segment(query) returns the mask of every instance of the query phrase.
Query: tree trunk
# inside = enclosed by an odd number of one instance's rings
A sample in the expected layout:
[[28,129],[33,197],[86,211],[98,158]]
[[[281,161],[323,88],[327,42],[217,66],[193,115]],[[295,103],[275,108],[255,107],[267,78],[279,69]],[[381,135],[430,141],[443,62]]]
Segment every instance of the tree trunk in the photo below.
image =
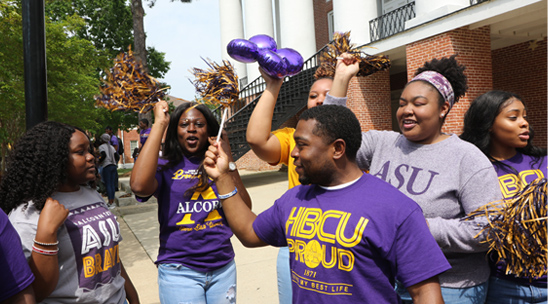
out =
[[[132,0],[133,29],[134,31],[134,48],[133,52],[134,56],[142,65],[146,72],[148,72],[147,58],[146,41],[146,35],[144,29],[144,11],[141,0]],[[146,118],[152,123],[152,116],[150,112],[144,114],[139,114],[139,119]]]

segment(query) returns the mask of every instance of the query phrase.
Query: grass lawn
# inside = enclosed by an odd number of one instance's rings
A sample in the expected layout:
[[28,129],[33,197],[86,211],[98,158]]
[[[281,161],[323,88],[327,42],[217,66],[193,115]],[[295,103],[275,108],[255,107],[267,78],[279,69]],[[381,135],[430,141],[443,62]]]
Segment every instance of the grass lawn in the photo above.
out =
[[129,177],[131,174],[132,169],[130,168],[126,168],[128,169],[118,169],[118,173],[119,177]]

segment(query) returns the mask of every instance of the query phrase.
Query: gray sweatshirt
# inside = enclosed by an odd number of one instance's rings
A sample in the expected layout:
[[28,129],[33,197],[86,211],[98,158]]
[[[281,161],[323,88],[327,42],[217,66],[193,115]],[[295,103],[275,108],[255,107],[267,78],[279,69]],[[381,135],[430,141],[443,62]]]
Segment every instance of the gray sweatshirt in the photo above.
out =
[[[502,199],[496,173],[491,163],[479,149],[470,143],[461,140],[454,134],[440,142],[428,145],[416,144],[406,139],[402,134],[391,131],[371,131],[362,133],[362,143],[357,155],[357,163],[370,173],[390,183],[419,204],[428,223],[431,232],[453,268],[439,276],[442,287],[461,288],[474,286],[486,282],[490,274],[486,257],[487,245],[481,242],[484,236],[475,237],[480,231],[479,226],[485,223],[477,221],[460,221],[466,214],[490,202]],[[323,104],[334,104],[345,105],[345,98],[334,98],[328,95]]]

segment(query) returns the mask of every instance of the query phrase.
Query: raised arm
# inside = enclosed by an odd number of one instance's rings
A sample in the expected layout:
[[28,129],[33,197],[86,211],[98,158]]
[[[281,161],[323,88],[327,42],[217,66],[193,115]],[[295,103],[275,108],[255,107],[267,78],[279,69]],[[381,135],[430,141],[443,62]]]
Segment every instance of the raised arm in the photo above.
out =
[[155,121],[151,129],[151,131],[147,140],[147,144],[142,146],[137,160],[132,170],[130,181],[130,185],[132,190],[137,196],[146,197],[153,195],[159,185],[155,177],[162,138],[165,131],[169,123],[168,107],[167,102],[161,100],[154,106],[154,113]]
[[332,86],[329,93],[332,97],[346,97],[349,83],[352,77],[353,77],[358,73],[359,69],[359,63],[356,58],[347,53],[343,53],[340,57],[342,57],[337,62],[335,73]]
[[36,234],[34,239],[37,243],[32,244],[37,248],[32,250],[29,260],[29,265],[35,277],[35,281],[31,284],[35,292],[36,301],[40,302],[49,296],[55,289],[58,283],[59,276],[58,255],[53,253],[56,250],[58,250],[57,239],[57,233],[59,228],[64,222],[69,212],[65,207],[56,200],[48,198],[42,210],[38,221]]
[[281,153],[280,143],[277,137],[271,133],[273,115],[276,102],[283,80],[270,77],[260,69],[261,74],[266,83],[266,88],[253,111],[248,124],[246,136],[246,140],[256,155],[263,160],[269,163],[276,163],[280,161]]
[[[252,203],[249,194],[244,186],[240,175],[238,170],[228,173],[232,178],[240,196],[245,203],[250,210],[252,207]],[[227,157],[230,162],[234,161],[232,155],[228,137],[227,133],[224,129],[222,132],[221,141],[223,151],[227,151]],[[209,138],[210,143],[216,142],[216,137]]]
[[[248,207],[240,195],[240,193],[236,193],[233,197],[222,199],[222,204],[224,213],[232,231],[238,238],[245,247],[253,247],[266,246],[267,244],[260,239],[255,232],[252,226],[256,216]],[[223,195],[230,193],[236,188],[233,177],[229,175],[228,166],[229,158],[220,145],[213,142],[206,153],[204,161],[204,166],[209,177],[213,179],[217,187],[218,192]]]

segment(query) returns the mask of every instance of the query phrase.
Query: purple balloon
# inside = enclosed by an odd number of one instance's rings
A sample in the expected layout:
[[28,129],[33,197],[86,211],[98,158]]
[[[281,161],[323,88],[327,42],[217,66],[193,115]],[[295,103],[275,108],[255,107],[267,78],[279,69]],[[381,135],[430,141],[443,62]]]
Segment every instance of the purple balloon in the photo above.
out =
[[287,74],[287,70],[286,61],[281,57],[273,51],[269,49],[259,49],[258,54],[257,60],[260,66],[269,76],[279,78],[283,78]]
[[250,63],[255,62],[257,57],[258,51],[257,45],[254,43],[244,39],[232,39],[227,46],[227,52],[229,56],[238,61],[245,63]]
[[277,49],[277,45],[274,39],[268,35],[260,34],[261,35],[256,35],[249,38],[249,40],[257,45],[258,49],[269,49],[274,51]]
[[293,49],[288,48],[277,49],[276,53],[286,61],[286,66],[287,76],[293,76],[298,74],[302,70],[304,61],[300,53]]

